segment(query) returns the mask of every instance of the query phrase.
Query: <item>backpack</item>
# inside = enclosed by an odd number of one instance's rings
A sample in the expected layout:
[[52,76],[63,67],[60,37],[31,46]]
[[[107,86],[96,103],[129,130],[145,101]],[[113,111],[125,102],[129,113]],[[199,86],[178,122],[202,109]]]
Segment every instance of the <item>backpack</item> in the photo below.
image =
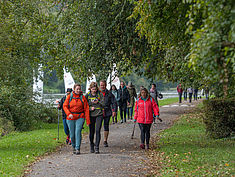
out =
[[95,99],[96,97],[96,99],[100,100],[100,91],[98,91],[98,98],[96,94],[95,98],[93,96],[91,99],[91,92],[88,92],[88,100]]
[[84,103],[82,99],[83,97],[82,93],[79,98],[73,97],[73,92],[71,92],[69,102],[69,106],[70,104],[70,103],[72,100],[73,99],[81,99],[79,100],[83,103],[82,104],[84,108]]

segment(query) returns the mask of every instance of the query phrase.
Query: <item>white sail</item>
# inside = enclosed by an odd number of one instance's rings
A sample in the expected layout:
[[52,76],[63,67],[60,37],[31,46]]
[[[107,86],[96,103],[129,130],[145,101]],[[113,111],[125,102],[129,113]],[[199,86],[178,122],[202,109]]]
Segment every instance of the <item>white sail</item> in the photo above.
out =
[[43,78],[42,64],[41,66],[40,64],[38,72],[38,76],[33,78],[33,92],[35,95],[34,99],[35,101],[40,103],[41,101],[42,103],[43,91],[43,81],[40,79]]
[[89,89],[91,82],[96,82],[96,78],[94,74],[93,73],[91,77],[87,78],[86,87],[86,93],[90,92],[89,91],[88,89]]
[[118,90],[120,86],[120,80],[118,76],[115,76],[116,73],[114,69],[115,67],[115,66],[114,64],[113,70],[111,74],[112,78],[111,76],[111,84],[110,81],[110,73],[107,79],[107,89],[109,90],[111,86],[111,85],[115,85],[117,88]]
[[66,93],[67,89],[68,88],[72,88],[73,89],[75,83],[73,78],[70,72],[67,72],[65,68],[63,69],[64,71],[64,78],[65,90]]

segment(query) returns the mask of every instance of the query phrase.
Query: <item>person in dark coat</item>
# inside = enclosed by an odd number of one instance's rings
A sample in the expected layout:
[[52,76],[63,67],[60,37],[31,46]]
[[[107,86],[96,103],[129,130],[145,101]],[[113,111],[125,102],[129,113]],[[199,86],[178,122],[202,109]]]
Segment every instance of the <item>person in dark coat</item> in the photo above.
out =
[[182,101],[182,97],[183,89],[181,85],[181,84],[180,82],[178,86],[177,84],[177,90],[179,97],[179,103],[183,102]]
[[135,87],[130,80],[127,87],[130,97],[130,103],[127,107],[128,120],[131,119],[132,121],[133,117],[132,119],[133,113],[133,109],[135,102],[135,98],[137,98],[137,95]]
[[60,103],[59,101],[58,109],[61,110],[62,110],[62,115],[63,123],[64,131],[67,136],[66,140],[66,144],[71,144],[70,136],[69,134],[69,130],[66,120],[66,114],[63,108],[63,105],[65,101],[67,96],[72,92],[72,88],[67,88],[67,91],[65,96],[61,98]]
[[108,141],[107,143],[109,132],[109,126],[110,118],[111,116],[115,116],[117,111],[117,103],[115,98],[111,91],[109,91],[106,87],[107,85],[105,80],[101,80],[100,83],[100,90],[104,97],[104,103],[105,103],[103,116],[104,122],[104,147],[108,147]]
[[[120,83],[120,87],[118,91],[119,102],[117,103],[119,103],[120,115],[121,119],[121,123],[123,123],[123,116],[124,118],[124,122],[126,122],[126,115],[127,105],[131,104],[130,103],[130,96],[128,91],[126,87],[124,82],[122,80]],[[123,115],[124,112],[124,117]]]

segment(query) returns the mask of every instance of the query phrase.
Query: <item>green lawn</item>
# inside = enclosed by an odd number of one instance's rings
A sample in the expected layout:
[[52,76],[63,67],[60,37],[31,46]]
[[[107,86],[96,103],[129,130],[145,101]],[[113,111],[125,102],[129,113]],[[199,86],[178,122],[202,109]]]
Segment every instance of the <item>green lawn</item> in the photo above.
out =
[[[41,129],[32,131],[19,133],[15,132],[1,138],[0,139],[0,176],[21,176],[24,171],[24,167],[28,165],[36,159],[34,158],[44,155],[45,153],[55,151],[56,147],[60,145],[65,143],[66,137],[63,130],[63,125],[64,124],[60,123],[60,129],[59,140],[57,140],[58,133],[57,124],[49,124],[41,123]],[[87,131],[87,127],[85,125],[85,131]]]
[[184,116],[174,124],[174,126],[166,130],[160,134],[160,140],[161,141],[157,142],[159,149],[157,149],[161,155],[162,170],[160,172],[162,176],[230,176],[235,175],[235,139],[223,139],[215,140],[210,138],[205,135],[205,127],[202,120],[202,113],[196,113],[194,114],[189,114]]

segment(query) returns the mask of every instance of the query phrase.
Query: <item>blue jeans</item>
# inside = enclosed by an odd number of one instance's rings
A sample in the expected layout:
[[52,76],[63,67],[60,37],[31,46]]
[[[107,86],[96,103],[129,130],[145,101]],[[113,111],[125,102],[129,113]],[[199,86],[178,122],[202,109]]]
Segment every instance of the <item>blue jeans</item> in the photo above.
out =
[[128,107],[127,110],[128,119],[131,118],[132,118],[133,114],[133,107]]
[[64,120],[63,118],[63,123],[64,131],[67,136],[69,136],[69,129],[68,125],[65,118]]
[[67,120],[67,123],[70,131],[70,135],[71,141],[73,148],[77,149],[75,150],[80,150],[81,141],[82,137],[82,128],[85,120],[84,118],[80,118],[76,120]]

